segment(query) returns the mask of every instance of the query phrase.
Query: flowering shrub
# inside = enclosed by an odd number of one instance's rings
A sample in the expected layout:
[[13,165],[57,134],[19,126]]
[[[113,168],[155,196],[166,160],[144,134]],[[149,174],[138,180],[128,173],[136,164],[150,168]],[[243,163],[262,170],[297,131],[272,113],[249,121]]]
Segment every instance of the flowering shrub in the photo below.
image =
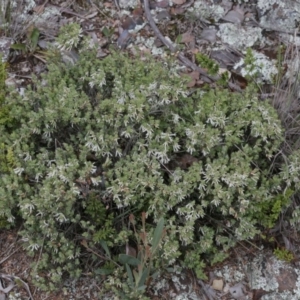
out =
[[[23,96],[12,93],[8,100],[17,129],[9,130],[1,124],[0,144],[5,142],[14,156],[13,172],[3,172],[0,177],[0,211],[11,223],[19,215],[24,221],[24,228],[21,233],[26,247],[30,252],[40,251],[39,269],[47,269],[52,282],[59,282],[65,271],[76,277],[80,275],[80,256],[83,250],[82,244],[102,251],[99,243],[104,240],[111,249],[129,242],[133,234],[130,228],[122,227],[122,219],[127,225],[129,214],[134,213],[136,218],[145,210],[149,220],[148,231],[153,232],[153,225],[164,217],[166,234],[160,244],[159,255],[153,265],[169,265],[181,256],[185,266],[197,268],[198,276],[203,276],[204,262],[216,262],[224,258],[226,251],[237,242],[251,238],[259,231],[261,223],[261,212],[268,213],[268,204],[277,194],[284,193],[285,184],[279,170],[271,167],[283,139],[283,131],[274,109],[266,102],[259,101],[250,88],[242,95],[223,90],[198,91],[188,97],[185,79],[177,75],[171,62],[158,63],[149,58],[133,60],[117,52],[102,60],[97,59],[93,51],[83,52],[76,65],[51,64],[42,79],[34,81],[34,88],[27,90]],[[39,281],[41,288],[47,289],[56,287]]]

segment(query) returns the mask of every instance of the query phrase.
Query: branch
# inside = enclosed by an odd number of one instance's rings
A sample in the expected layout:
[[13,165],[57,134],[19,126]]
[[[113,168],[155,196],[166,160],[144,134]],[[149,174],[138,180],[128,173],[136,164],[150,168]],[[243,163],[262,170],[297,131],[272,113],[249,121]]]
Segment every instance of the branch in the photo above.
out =
[[[206,71],[198,66],[190,60],[187,58],[185,56],[182,52],[177,52],[176,48],[164,37],[156,25],[152,17],[150,10],[149,4],[149,0],[143,0],[144,5],[144,9],[146,16],[148,22],[155,34],[166,47],[173,53],[177,53],[177,56],[182,63],[187,67],[191,68],[192,70],[197,71],[204,77],[203,79],[207,82],[214,82],[220,79],[220,76],[215,76],[215,77],[208,75]],[[235,90],[240,91],[241,91],[240,87],[232,83],[228,83],[229,87]]]

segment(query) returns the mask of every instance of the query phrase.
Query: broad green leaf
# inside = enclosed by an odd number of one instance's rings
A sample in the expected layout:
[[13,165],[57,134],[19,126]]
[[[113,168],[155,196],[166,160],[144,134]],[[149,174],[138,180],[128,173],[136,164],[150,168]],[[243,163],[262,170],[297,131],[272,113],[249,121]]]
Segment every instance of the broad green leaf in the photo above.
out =
[[134,269],[133,272],[133,273],[135,280],[135,286],[138,286],[140,277],[138,271],[137,273]]
[[140,260],[132,256],[124,254],[120,254],[119,257],[119,262],[123,264],[128,264],[132,266],[137,266],[141,263]]
[[125,265],[129,280],[132,287],[134,286],[133,277],[132,272],[128,264]]
[[140,287],[140,286],[145,284],[145,282],[149,275],[149,268],[145,268],[145,270],[143,272],[141,277],[140,278],[138,286]]
[[95,274],[100,275],[111,275],[109,274],[113,273],[114,270],[112,269],[107,269],[101,268],[103,269],[97,269],[95,270]]
[[161,218],[158,223],[155,229],[152,242],[152,251],[157,248],[158,245],[162,236],[164,225],[164,220],[165,219]]

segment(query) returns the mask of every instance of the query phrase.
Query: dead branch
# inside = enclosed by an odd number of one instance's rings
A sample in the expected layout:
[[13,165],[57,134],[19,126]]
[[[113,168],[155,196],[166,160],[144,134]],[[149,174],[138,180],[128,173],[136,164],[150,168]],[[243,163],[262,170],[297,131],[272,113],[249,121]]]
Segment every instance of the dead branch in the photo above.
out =
[[0,296],[3,296],[1,300],[4,299],[5,295],[8,293],[15,287],[16,283],[21,283],[27,292],[31,300],[34,300],[29,287],[27,283],[25,282],[20,278],[16,276],[0,273],[0,279],[4,279],[10,282],[9,286],[5,288],[4,288],[1,283],[0,288],[0,292],[1,292]]
[[[203,76],[203,80],[209,83],[214,82],[215,82],[220,79],[220,76],[211,76],[203,69],[198,66],[187,58],[185,56],[182,52],[178,52],[173,44],[164,37],[156,25],[156,24],[153,19],[150,11],[149,2],[148,0],[143,0],[144,5],[144,9],[146,16],[148,22],[155,34],[160,40],[172,53],[176,53],[178,58],[186,67],[190,68],[195,71],[197,71]],[[241,89],[236,85],[232,83],[228,83],[229,87],[237,91],[241,91]]]

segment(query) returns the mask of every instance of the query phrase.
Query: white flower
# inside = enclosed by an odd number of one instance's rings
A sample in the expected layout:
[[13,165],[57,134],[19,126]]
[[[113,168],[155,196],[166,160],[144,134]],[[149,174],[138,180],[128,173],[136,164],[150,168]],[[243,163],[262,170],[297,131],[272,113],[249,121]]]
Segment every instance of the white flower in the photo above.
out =
[[14,171],[15,174],[20,175],[24,172],[24,168],[15,168]]

